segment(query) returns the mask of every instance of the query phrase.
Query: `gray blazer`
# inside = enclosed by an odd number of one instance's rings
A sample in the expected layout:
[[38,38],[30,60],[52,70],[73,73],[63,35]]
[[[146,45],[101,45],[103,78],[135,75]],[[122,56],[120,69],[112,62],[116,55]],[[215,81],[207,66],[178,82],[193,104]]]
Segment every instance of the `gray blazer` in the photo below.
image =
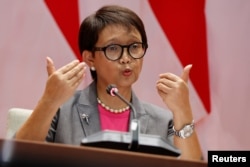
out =
[[[78,90],[73,97],[64,104],[60,108],[52,121],[51,127],[48,133],[46,140],[50,142],[53,142],[69,144],[80,145],[82,139],[87,136],[95,133],[101,131],[100,125],[100,121],[98,109],[97,94],[96,88],[96,84],[97,83],[93,82],[83,90]],[[140,133],[146,134],[159,135],[163,138],[167,139],[173,142],[172,124],[172,119],[173,117],[172,112],[154,105],[148,103],[142,102],[138,99],[134,92],[132,94],[132,103],[137,113],[137,116],[140,122]]]

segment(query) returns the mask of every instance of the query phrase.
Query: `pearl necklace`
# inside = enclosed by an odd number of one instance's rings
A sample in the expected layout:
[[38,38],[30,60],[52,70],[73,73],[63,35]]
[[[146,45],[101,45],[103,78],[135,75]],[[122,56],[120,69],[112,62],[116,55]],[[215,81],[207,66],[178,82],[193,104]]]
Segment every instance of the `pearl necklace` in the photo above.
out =
[[97,99],[98,103],[104,108],[108,111],[112,113],[116,113],[117,114],[122,113],[129,109],[130,107],[129,106],[119,109],[113,109],[106,105],[98,98]]

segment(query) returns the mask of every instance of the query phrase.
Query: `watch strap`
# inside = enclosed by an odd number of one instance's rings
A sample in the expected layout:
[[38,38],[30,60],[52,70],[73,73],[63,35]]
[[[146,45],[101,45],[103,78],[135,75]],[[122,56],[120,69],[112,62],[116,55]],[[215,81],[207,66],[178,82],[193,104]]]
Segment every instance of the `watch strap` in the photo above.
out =
[[192,130],[192,134],[193,133],[195,124],[194,125],[194,120],[191,120],[193,121],[189,124],[185,124],[182,129],[178,130],[175,129],[173,124],[173,131],[175,135],[181,138],[186,138],[190,136],[192,135],[190,134],[189,136],[185,136],[183,135],[185,130],[185,128],[189,128],[189,126]]

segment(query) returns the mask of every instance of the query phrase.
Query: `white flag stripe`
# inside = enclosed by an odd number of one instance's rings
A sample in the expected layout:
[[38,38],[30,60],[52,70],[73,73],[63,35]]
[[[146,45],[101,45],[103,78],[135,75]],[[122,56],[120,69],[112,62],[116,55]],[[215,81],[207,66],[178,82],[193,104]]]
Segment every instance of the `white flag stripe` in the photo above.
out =
[[35,1],[29,0],[17,1],[0,0],[0,9],[1,13],[0,18],[1,25],[0,38],[0,52],[2,61],[0,61],[1,67],[1,75],[2,81],[0,84],[1,95],[0,102],[1,113],[0,120],[0,136],[4,137],[5,135],[7,116],[7,110],[12,107],[34,108],[44,89],[47,77],[46,66],[46,56],[50,56],[55,62],[55,66],[59,67],[76,58],[75,57],[51,15],[47,7],[43,1]]

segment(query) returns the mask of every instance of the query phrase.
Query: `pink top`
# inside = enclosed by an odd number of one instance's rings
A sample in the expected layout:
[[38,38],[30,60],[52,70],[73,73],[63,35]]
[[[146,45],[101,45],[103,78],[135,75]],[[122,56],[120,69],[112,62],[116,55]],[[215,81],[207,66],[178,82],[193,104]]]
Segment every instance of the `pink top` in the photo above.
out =
[[99,104],[98,103],[98,108],[100,113],[100,117],[101,129],[104,130],[112,130],[126,132],[128,131],[128,125],[130,114],[130,109],[126,110],[125,112],[116,114],[117,113],[113,113],[107,110]]

